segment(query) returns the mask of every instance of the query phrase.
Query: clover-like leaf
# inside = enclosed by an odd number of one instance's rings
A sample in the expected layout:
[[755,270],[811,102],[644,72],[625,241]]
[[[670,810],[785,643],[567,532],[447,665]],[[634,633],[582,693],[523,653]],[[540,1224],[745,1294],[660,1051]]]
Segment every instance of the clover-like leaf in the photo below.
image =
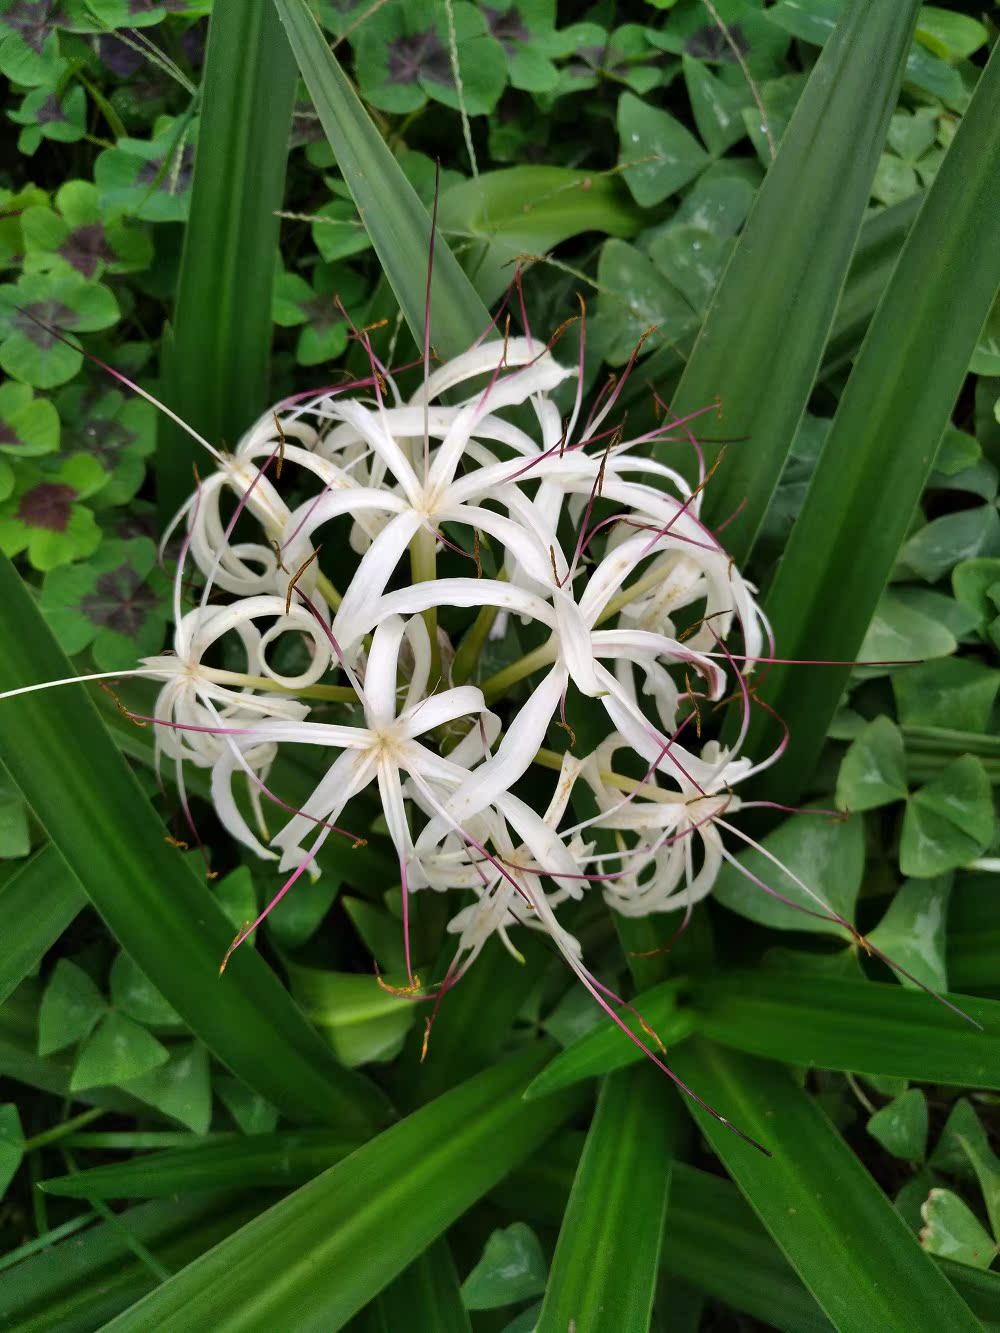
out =
[[9,118],[24,127],[18,138],[18,151],[27,156],[33,155],[44,139],[62,143],[72,143],[81,140],[86,132],[86,93],[80,85],[74,85],[60,95],[44,87],[33,89],[25,96],[19,108],[8,113]]
[[[358,80],[365,99],[385,111],[406,113],[420,109],[429,97],[455,109],[459,105],[449,49],[448,21],[442,5],[430,8],[421,0],[400,0],[395,4],[382,7],[359,29],[355,43]],[[482,10],[464,0],[456,0],[452,7],[458,63],[462,81],[464,106],[471,116],[491,113],[502,92],[507,78],[507,63],[503,48],[490,34]]]
[[139,1078],[168,1060],[168,1050],[143,1027],[125,1015],[110,1009],[80,1050],[70,1081],[70,1091],[77,1091],[97,1087],[120,1085]]
[[97,461],[104,470],[107,479],[92,498],[93,507],[101,510],[131,501],[144,480],[146,466],[145,460],[155,447],[156,411],[152,404],[137,396],[125,396],[119,389],[95,393],[91,387],[76,381],[60,393],[58,403],[61,416],[66,423],[64,446],[84,452]]
[[99,279],[105,272],[117,273],[143,270],[152,260],[152,245],[147,231],[133,219],[119,218],[105,219],[99,206],[97,188],[87,181],[74,180],[65,183],[55,195],[54,208],[34,207],[26,210],[22,220],[25,248],[24,271],[75,273],[89,280]]
[[912,974],[914,981],[900,973],[899,980],[903,986],[913,988],[919,982],[934,990],[947,990],[946,951],[946,920],[952,878],[949,873],[926,879],[909,879],[898,889],[880,923],[867,934],[867,939],[884,954]]
[[189,1041],[170,1047],[168,1058],[141,1075],[128,1081],[126,1085],[128,1091],[200,1135],[206,1133],[211,1122],[212,1096],[209,1055],[207,1049],[199,1041]]
[[892,683],[900,722],[905,726],[926,726],[983,733],[987,730],[1000,682],[1000,671],[972,658],[949,657],[899,669],[892,674]]
[[60,55],[59,39],[55,21],[58,10],[57,0],[7,0],[0,12],[0,72],[13,83],[27,87],[54,86],[64,65]]
[[929,1119],[926,1097],[920,1089],[914,1088],[902,1093],[872,1115],[867,1124],[867,1131],[891,1154],[906,1161],[917,1163],[922,1161],[926,1152]]
[[240,1080],[228,1075],[219,1075],[215,1080],[215,1090],[240,1130],[247,1135],[270,1133],[276,1128],[279,1116],[277,1109]]
[[96,665],[102,670],[129,669],[139,657],[155,654],[161,648],[168,614],[169,582],[157,565],[154,545],[143,537],[130,541],[107,540],[90,560],[51,570],[44,579],[39,605],[65,653],[73,656],[91,645]]
[[322,259],[329,263],[362,252],[371,247],[371,240],[359,216],[353,201],[346,199],[335,199],[315,210],[312,223],[312,234],[313,242]]
[[0,452],[14,459],[42,456],[59,448],[60,424],[58,412],[50,401],[35,396],[30,386],[12,380],[0,386]]
[[296,355],[300,364],[310,366],[336,359],[347,345],[348,325],[340,306],[347,310],[360,299],[365,289],[364,281],[359,275],[344,266],[318,265],[314,271],[312,287],[300,274],[283,271],[275,275],[272,315],[274,322],[283,327],[303,327],[298,339]]
[[186,129],[168,120],[158,124],[158,131],[151,140],[121,138],[115,146],[99,154],[93,171],[101,208],[111,213],[126,214],[150,222],[177,222],[187,220],[194,165],[194,123]]
[[683,70],[693,116],[701,139],[714,157],[720,157],[726,150],[745,136],[747,132],[742,112],[752,105],[752,97],[744,81],[734,87],[712,73],[706,64],[685,54],[683,58]]
[[605,358],[613,365],[623,364],[631,354],[640,338],[655,326],[645,345],[650,348],[676,340],[696,325],[697,317],[689,302],[646,256],[626,242],[613,238],[604,243],[598,263],[598,290],[597,313],[590,326],[601,345]]
[[849,748],[841,764],[836,791],[837,808],[858,812],[883,806],[905,798],[908,791],[905,772],[903,741],[899,729],[891,719],[882,715],[866,726]]
[[928,878],[967,864],[985,851],[994,839],[995,820],[990,779],[981,762],[973,756],[965,755],[951,763],[942,774],[910,796],[904,817],[900,849],[900,868],[906,876]]
[[624,84],[635,94],[643,96],[672,76],[673,69],[665,63],[655,45],[658,34],[640,24],[625,24],[609,33],[596,22],[586,21],[561,30],[559,34],[569,59],[561,68],[556,93],[560,96],[590,91],[608,80]]
[[823,916],[822,901],[847,921],[852,922],[864,867],[864,843],[862,819],[855,817],[837,821],[805,810],[785,820],[763,840],[763,847],[817,896],[819,902],[761,852],[751,849],[740,855],[740,865],[769,888],[805,911],[775,899],[731,865],[724,865],[715,885],[714,895],[726,908],[773,928],[833,934],[843,938],[844,930],[839,924]]
[[694,310],[704,313],[709,304],[734,244],[733,239],[694,225],[682,223],[663,229],[650,244],[649,255],[653,262],[668,279],[683,294]]
[[58,961],[43,994],[39,1014],[38,1053],[44,1056],[64,1048],[89,1034],[106,1010],[107,1005],[97,986],[86,972],[70,960],[63,958]]
[[26,274],[15,283],[0,287],[0,366],[11,376],[39,388],[49,388],[64,383],[77,373],[82,363],[82,352],[59,336],[59,332],[74,334],[108,328],[118,320],[120,311],[116,300],[110,289],[74,276]]
[[667,112],[644,102],[627,91],[618,101],[619,162],[627,184],[637,203],[645,207],[660,203],[692,179],[708,163],[708,156],[693,135],[675,118]]
[[97,19],[103,28],[144,28],[160,23],[169,15],[178,15],[196,17],[211,12],[211,0],[88,0],[86,11]]
[[1000,556],[1000,516],[990,503],[935,518],[908,538],[900,551],[899,564],[905,570],[911,570],[930,583],[943,577],[958,562],[980,556]]
[[22,218],[25,211],[32,207],[48,205],[49,199],[47,192],[33,185],[29,185],[17,192],[0,189],[0,269],[22,261],[25,246],[22,227]]
[[463,1304],[467,1310],[493,1309],[529,1299],[544,1292],[548,1276],[548,1265],[540,1243],[534,1231],[524,1222],[516,1222],[502,1229],[493,1231],[487,1241],[481,1257],[462,1285],[461,1291]]
[[480,6],[490,33],[502,48],[507,59],[510,81],[513,87],[527,92],[544,93],[552,92],[558,85],[559,75],[551,58],[564,54],[565,40],[555,29],[555,0],[497,0],[496,4]]
[[43,572],[90,554],[100,542],[101,533],[90,510],[81,502],[102,484],[104,475],[98,462],[84,455],[75,455],[58,466],[45,470],[26,463],[21,467],[13,493],[0,504],[0,550],[11,557],[27,549],[31,565]]
[[153,985],[129,955],[121,951],[112,965],[109,978],[109,987],[111,999],[115,1007],[136,1021],[148,1027],[169,1028],[182,1026],[182,1020],[173,1008]]
[[921,1244],[928,1253],[982,1270],[989,1269],[997,1252],[997,1247],[976,1216],[958,1195],[949,1190],[933,1188],[920,1210],[925,1224],[920,1233]]

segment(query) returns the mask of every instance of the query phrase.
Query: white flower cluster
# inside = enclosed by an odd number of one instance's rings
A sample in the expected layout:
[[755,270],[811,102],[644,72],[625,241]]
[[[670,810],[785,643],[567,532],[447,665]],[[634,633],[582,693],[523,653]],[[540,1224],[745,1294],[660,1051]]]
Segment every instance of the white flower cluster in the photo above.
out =
[[[698,449],[687,423],[665,421],[658,430],[630,440],[609,424],[620,384],[583,421],[580,383],[565,423],[550,394],[576,372],[526,338],[488,341],[434,371],[409,403],[402,401],[391,376],[375,365],[364,397],[325,391],[267,413],[199,487],[180,516],[188,529],[175,585],[175,652],[144,664],[164,682],[155,711],[159,752],[175,760],[182,790],[184,763],[210,769],[214,808],[233,837],[290,873],[283,893],[314,860],[353,797],[374,782],[399,860],[406,926],[411,895],[421,889],[466,891],[449,928],[458,936],[454,979],[492,935],[519,924],[545,930],[586,981],[577,941],[556,920],[559,903],[597,887],[617,911],[635,916],[689,906],[709,892],[727,851],[719,836],[724,814],[739,808],[732,789],[756,770],[750,760],[712,741],[700,747],[701,710],[735,692],[747,698],[745,670],[766,651],[767,626],[748,586],[699,516],[700,496],[675,469],[647,457],[652,441],[667,439]],[[262,800],[281,801],[267,786],[269,768],[282,743],[322,747],[330,766],[306,802],[266,844]],[[607,736],[589,755],[544,749],[553,722],[571,737],[565,702],[573,691],[600,702]],[[528,625],[534,649],[478,686],[455,679],[476,674],[475,647],[507,626]],[[536,761],[560,770],[548,808],[540,813],[517,794],[518,783]],[[478,611],[458,654],[437,621],[444,607]],[[189,556],[207,582],[196,608],[183,613],[181,595]],[[242,670],[206,665],[206,654],[224,638],[240,647]],[[311,719],[315,699],[350,699],[343,723]],[[436,577],[437,561],[446,550],[468,557],[468,577]],[[252,829],[233,796],[235,778],[249,783],[258,828]],[[292,635],[300,674],[284,675],[273,662]],[[260,540],[232,539],[241,512],[258,520]],[[532,684],[517,708],[504,694],[519,679]],[[725,645],[736,631],[742,671]],[[334,587],[345,564],[355,571],[345,587]],[[291,508],[282,494],[305,495]]]

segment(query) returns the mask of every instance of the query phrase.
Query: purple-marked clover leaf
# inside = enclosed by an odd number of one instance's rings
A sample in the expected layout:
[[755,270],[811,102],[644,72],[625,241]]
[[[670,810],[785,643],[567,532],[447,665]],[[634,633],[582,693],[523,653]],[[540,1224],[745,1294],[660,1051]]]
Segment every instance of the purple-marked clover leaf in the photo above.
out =
[[148,232],[132,218],[105,218],[99,206],[97,188],[88,181],[74,180],[65,183],[56,194],[53,208],[35,206],[24,211],[22,221],[25,249],[24,267],[26,272],[45,272],[74,273],[88,280],[98,280],[105,272],[120,273],[145,269],[152,260],[152,245]]
[[[366,100],[383,110],[403,113],[420,109],[429,97],[457,110],[458,102],[449,50],[448,24],[442,8],[431,9],[420,0],[402,0],[397,4],[381,8],[359,30],[355,44],[359,85]],[[457,52],[466,109],[472,116],[491,113],[507,82],[507,61],[502,45],[491,36],[483,10],[463,0],[456,0],[453,9]]]
[[32,89],[24,98],[19,109],[8,112],[9,118],[24,127],[18,138],[18,152],[31,157],[45,138],[62,143],[78,142],[86,132],[86,93],[80,85],[74,85],[60,96],[46,87]]
[[133,498],[144,480],[145,460],[155,446],[156,409],[146,400],[114,390],[96,394],[92,388],[74,382],[59,396],[59,406],[67,427],[64,443],[65,448],[84,453],[97,460],[108,478],[90,500],[94,508],[103,509],[124,504]]
[[39,606],[64,651],[71,656],[91,646],[96,665],[101,670],[129,669],[139,657],[155,654],[162,646],[169,605],[169,582],[157,565],[154,543],[142,538],[128,542],[111,540],[104,543],[89,560],[53,570],[45,575]]
[[650,42],[650,30],[638,24],[623,25],[610,34],[600,25],[590,22],[583,22],[564,29],[560,35],[569,43],[568,60],[560,70],[557,92],[561,95],[590,91],[606,80],[624,84],[637,94],[645,94],[669,79],[676,70],[676,63],[666,66],[661,55]]
[[13,459],[37,457],[54,451],[59,448],[60,424],[57,410],[50,401],[36,397],[28,385],[14,381],[9,381],[0,386],[0,453]]
[[58,34],[55,25],[60,8],[54,0],[0,0],[0,72],[13,83],[26,87],[55,86],[65,62],[60,57]]
[[89,17],[95,18],[103,28],[144,28],[160,23],[170,14],[196,17],[205,15],[212,8],[209,0],[131,0],[89,0],[86,8]]
[[33,185],[29,185],[17,193],[0,188],[0,270],[21,263],[25,248],[22,225],[23,214],[28,208],[48,205],[49,199],[47,192]]
[[756,81],[771,78],[781,70],[790,41],[789,33],[763,13],[760,5],[743,0],[714,0],[714,7],[726,28],[725,34],[700,0],[681,0],[662,29],[649,31],[649,40],[663,50],[713,64],[732,86],[736,87],[742,79],[736,52],[747,65]]
[[61,339],[54,330],[73,335],[107,328],[116,323],[120,314],[116,299],[110,289],[74,276],[24,274],[17,283],[0,287],[0,367],[10,375],[38,388],[50,388],[68,381],[79,371],[83,358],[82,352]]
[[480,6],[491,35],[501,46],[507,59],[510,81],[513,87],[527,92],[542,93],[554,91],[560,79],[552,60],[567,53],[567,42],[555,29],[555,0],[495,0],[495,3]]
[[82,502],[103,484],[104,473],[97,461],[82,455],[74,455],[56,468],[44,469],[25,463],[18,473],[14,490],[0,505],[0,550],[10,557],[27,550],[32,567],[44,572],[91,554],[100,543],[101,533],[92,513]]
[[334,359],[342,353],[347,344],[348,325],[334,301],[338,297],[348,313],[365,292],[365,284],[359,275],[342,266],[318,265],[314,271],[312,287],[300,274],[282,272],[276,275],[273,294],[272,319],[281,327],[303,327],[297,343],[296,356],[300,364],[310,366]]
[[190,132],[181,138],[168,121],[151,140],[121,138],[114,148],[108,149],[97,156],[94,171],[101,209],[106,212],[126,214],[152,222],[181,222],[187,219],[194,163],[194,149]]

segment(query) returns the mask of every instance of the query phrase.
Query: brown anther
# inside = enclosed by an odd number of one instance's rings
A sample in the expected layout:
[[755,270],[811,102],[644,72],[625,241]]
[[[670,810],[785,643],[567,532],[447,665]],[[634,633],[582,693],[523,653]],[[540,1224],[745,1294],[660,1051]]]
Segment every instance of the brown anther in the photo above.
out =
[[368,845],[366,837],[359,837],[351,844],[351,851]]
[[567,440],[568,420],[568,416],[564,416],[562,420],[562,431],[558,446],[560,460],[564,457]]
[[431,1030],[431,1018],[425,1019],[425,1029],[423,1037],[420,1058],[421,1065],[426,1058]]
[[478,529],[473,529],[473,556],[476,566],[476,575],[477,579],[482,579],[482,567],[480,555],[480,535]]
[[279,444],[275,476],[280,479],[284,461],[286,440],[284,433],[276,413],[273,413],[274,422],[279,438]]
[[306,570],[318,557],[321,547],[317,546],[294,574],[289,583],[286,594],[285,609],[285,614],[288,615],[290,611],[292,596],[297,582]]
[[685,671],[685,685],[686,689],[685,696],[688,700],[692,708],[695,718],[696,735],[700,740],[702,732],[702,722],[700,710],[697,700],[691,685],[689,674]]
[[100,682],[100,688],[111,696],[118,710],[131,722],[135,725],[143,728],[147,726],[147,722],[139,718],[128,709],[114,690],[105,682]]
[[380,974],[376,972],[376,982],[382,990],[397,997],[409,997],[418,993],[422,988],[422,982],[418,975],[414,975],[413,982],[405,986],[395,986],[383,980]]
[[503,352],[500,365],[507,368],[508,346],[511,318],[509,312],[506,315],[503,339]]
[[663,1054],[667,1054],[667,1049],[659,1036],[645,1020],[641,1015],[637,1015],[639,1023],[644,1033],[652,1039],[657,1045]]
[[554,547],[550,545],[549,550],[550,559],[553,576],[556,583],[561,586],[560,580],[558,575],[555,551]]
[[166,833],[163,840],[168,845],[179,850],[185,851],[189,850],[189,844],[185,841],[176,838]]
[[287,573],[289,572],[283,563],[282,556],[282,549],[276,539],[268,539],[268,542],[275,555],[278,569],[283,572]]
[[556,719],[555,725],[566,732],[569,737],[569,743],[570,749],[574,749],[577,743],[575,731],[566,721]]
[[243,938],[245,933],[251,924],[253,924],[248,919],[237,933],[229,947],[220,965],[218,975],[222,976],[234,951]]

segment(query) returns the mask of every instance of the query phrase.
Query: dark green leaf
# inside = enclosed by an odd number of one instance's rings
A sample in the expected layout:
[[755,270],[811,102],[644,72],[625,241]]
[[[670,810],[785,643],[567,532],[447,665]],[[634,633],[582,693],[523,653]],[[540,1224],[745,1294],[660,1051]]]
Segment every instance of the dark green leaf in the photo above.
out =
[[4,948],[0,953],[0,1005],[21,981],[35,969],[46,951],[77,916],[86,901],[78,882],[54,848],[47,846],[41,849],[0,888],[0,916],[8,923]]
[[465,1308],[471,1310],[492,1309],[532,1298],[544,1292],[548,1276],[548,1265],[540,1243],[533,1230],[524,1223],[516,1222],[503,1229],[494,1231],[488,1239],[480,1259],[462,1284],[461,1295]]
[[602,1333],[642,1333],[649,1328],[670,1185],[676,1104],[660,1070],[648,1065],[611,1074],[604,1082],[565,1213],[542,1310],[536,1326],[540,1333],[560,1333],[573,1325]]
[[776,1155],[768,1159],[736,1137],[728,1128],[689,1103],[696,1120],[731,1175],[840,1333],[869,1333],[874,1328],[901,1333],[935,1333],[943,1327],[971,1332],[980,1326],[962,1300],[925,1255],[899,1215],[816,1103],[781,1066],[738,1055],[698,1040],[680,1047],[674,1059],[679,1073],[714,1107],[740,1128],[772,1148]]
[[219,1319],[238,1320],[246,1327],[288,1327],[307,1307],[310,1327],[333,1333],[421,1253],[427,1244],[548,1136],[578,1102],[570,1094],[529,1107],[520,1100],[524,1083],[546,1053],[538,1043],[411,1115],[297,1192],[170,1280],[108,1327],[116,1333],[154,1326],[163,1333],[217,1325]]
[[905,1161],[916,1162],[922,1161],[926,1152],[928,1129],[928,1113],[926,1097],[920,1089],[913,1088],[902,1093],[870,1117],[867,1124],[868,1132],[889,1152]]

